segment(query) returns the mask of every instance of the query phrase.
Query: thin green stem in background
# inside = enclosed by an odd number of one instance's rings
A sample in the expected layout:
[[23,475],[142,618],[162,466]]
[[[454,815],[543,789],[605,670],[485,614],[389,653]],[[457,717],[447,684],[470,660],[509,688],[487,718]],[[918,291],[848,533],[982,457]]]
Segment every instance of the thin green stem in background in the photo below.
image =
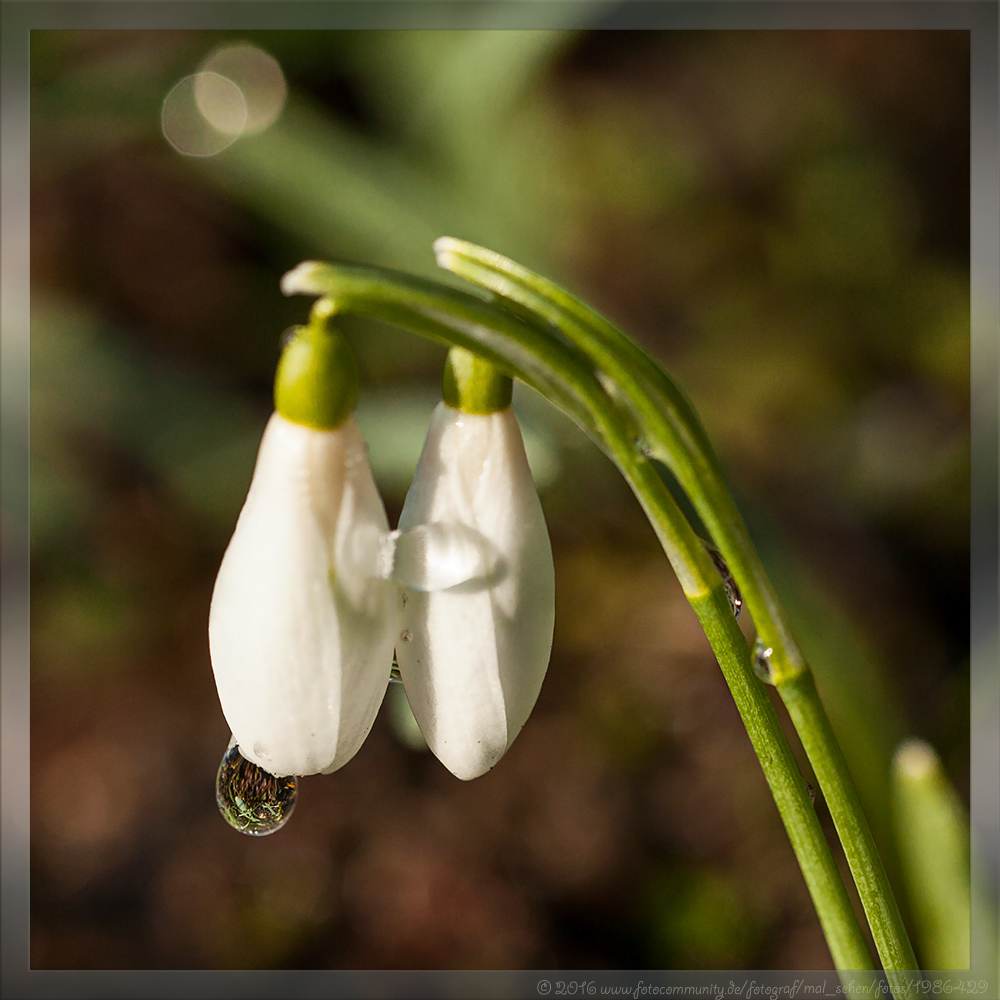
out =
[[968,818],[956,792],[947,779],[938,757],[930,745],[920,740],[908,740],[901,745],[894,756],[892,772],[892,812],[905,878],[909,884],[911,904],[922,953],[927,969],[956,970],[970,968],[970,929],[971,891]]
[[526,322],[482,300],[430,282],[373,268],[339,267],[312,263],[300,266],[283,284],[284,289],[327,296],[338,309],[387,321],[439,341],[476,350],[493,363],[542,392],[588,430],[624,474],[650,520],[710,640],[763,769],[815,905],[836,966],[840,970],[871,969],[871,958],[811,801],[767,694],[753,675],[747,643],[736,625],[721,578],[648,457],[636,445],[633,425],[580,352],[552,337],[538,322]]

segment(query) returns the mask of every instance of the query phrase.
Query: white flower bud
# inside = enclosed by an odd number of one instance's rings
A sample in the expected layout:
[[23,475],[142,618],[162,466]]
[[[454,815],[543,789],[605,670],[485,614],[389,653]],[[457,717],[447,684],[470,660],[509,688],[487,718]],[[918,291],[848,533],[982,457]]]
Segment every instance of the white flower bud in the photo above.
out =
[[401,550],[397,550],[396,579],[406,585],[397,658],[410,707],[431,750],[459,779],[472,779],[492,768],[517,736],[535,704],[550,658],[554,621],[554,570],[548,534],[516,420],[510,408],[490,414],[465,414],[442,403],[437,407],[400,520],[400,544],[420,526],[429,526],[420,538],[431,560],[448,551],[456,577],[467,581],[443,590],[420,581],[435,578],[447,584],[449,574],[439,565],[401,569]]
[[388,530],[384,509],[373,480],[365,445],[352,415],[333,430],[315,430],[275,414],[265,430],[248,496],[218,574],[210,610],[209,633],[212,662],[223,711],[243,756],[276,776],[336,771],[356,753],[372,726],[389,680],[394,640],[398,629],[396,588],[378,569]]

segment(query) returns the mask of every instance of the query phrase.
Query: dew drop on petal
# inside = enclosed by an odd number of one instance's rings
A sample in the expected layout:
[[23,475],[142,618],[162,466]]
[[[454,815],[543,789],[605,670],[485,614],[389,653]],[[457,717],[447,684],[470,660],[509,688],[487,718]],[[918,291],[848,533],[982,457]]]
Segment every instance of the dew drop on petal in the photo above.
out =
[[403,642],[409,642],[412,638],[412,633],[408,630],[403,630],[400,634],[400,640]]
[[265,836],[275,832],[285,825],[293,812],[297,796],[298,780],[296,776],[276,777],[243,757],[233,741],[223,757],[217,774],[216,791],[217,804],[225,820],[237,831],[250,836]]
[[772,647],[766,647],[762,639],[758,637],[755,642],[752,654],[752,663],[755,674],[765,683],[774,684],[774,680],[771,659],[773,652]]
[[743,605],[742,595],[730,570],[721,553],[716,547],[701,538],[702,544],[712,560],[723,581],[725,591],[735,618],[738,619]]

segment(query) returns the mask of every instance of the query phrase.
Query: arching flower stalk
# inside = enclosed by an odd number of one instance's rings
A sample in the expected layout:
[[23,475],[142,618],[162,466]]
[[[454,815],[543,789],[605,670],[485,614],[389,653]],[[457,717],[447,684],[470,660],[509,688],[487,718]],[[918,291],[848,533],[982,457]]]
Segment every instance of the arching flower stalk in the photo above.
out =
[[413,714],[430,749],[457,777],[468,780],[480,776],[494,766],[520,732],[537,699],[549,663],[554,625],[554,572],[550,541],[511,402],[511,380],[469,352],[455,347],[449,352],[444,381],[444,401],[437,406],[400,521],[394,576],[401,585],[401,633],[396,649],[400,673]]
[[328,773],[344,765],[357,752],[373,723],[388,683],[397,624],[397,593],[383,564],[389,525],[371,473],[367,451],[353,416],[358,393],[357,369],[345,340],[329,323],[329,309],[320,302],[307,327],[298,330],[283,352],[276,377],[275,410],[265,429],[247,499],[222,562],[212,598],[209,623],[211,657],[222,708],[242,757],[276,776]]

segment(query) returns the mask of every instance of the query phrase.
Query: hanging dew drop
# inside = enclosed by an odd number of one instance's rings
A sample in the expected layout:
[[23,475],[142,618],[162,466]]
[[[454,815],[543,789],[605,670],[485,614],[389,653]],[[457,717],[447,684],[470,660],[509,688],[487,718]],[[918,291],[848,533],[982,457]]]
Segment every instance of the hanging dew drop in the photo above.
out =
[[765,683],[774,684],[774,680],[771,659],[774,650],[770,647],[766,647],[762,639],[758,637],[755,642],[752,654],[752,663],[755,674]]
[[233,740],[223,757],[217,774],[216,791],[217,804],[225,820],[237,831],[250,836],[265,836],[275,832],[285,825],[293,812],[297,796],[298,780],[296,776],[276,777],[243,757]]

